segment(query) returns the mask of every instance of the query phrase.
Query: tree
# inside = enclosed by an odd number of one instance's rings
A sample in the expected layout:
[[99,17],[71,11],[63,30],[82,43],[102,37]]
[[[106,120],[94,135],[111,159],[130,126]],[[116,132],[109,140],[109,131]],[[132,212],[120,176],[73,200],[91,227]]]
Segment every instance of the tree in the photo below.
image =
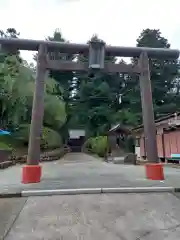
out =
[[113,113],[111,107],[112,99],[110,90],[108,84],[104,81],[102,81],[102,78],[90,79],[85,79],[81,83],[81,87],[79,92],[77,96],[77,107],[79,116],[79,120],[82,125],[85,126],[87,132],[92,136],[101,134],[108,130],[111,124],[111,116],[113,116]]
[[[111,126],[117,119],[116,113],[121,107],[119,101],[120,93],[123,87],[122,83],[122,79],[119,74],[114,74],[98,72],[94,76],[89,73],[82,74],[80,73],[76,73],[76,91],[74,101],[76,104],[75,111],[77,115],[78,113],[79,124],[85,127],[87,132],[92,136],[96,136],[100,134],[105,134]],[[105,61],[114,63],[116,59],[113,57],[106,56]],[[101,41],[96,34],[87,42],[93,41]],[[87,57],[80,55],[78,57],[78,61],[88,61]]]
[[[169,60],[165,59],[161,60],[154,59],[150,59],[150,64],[151,80],[153,99],[154,106],[155,112],[155,116],[158,117],[159,115],[166,114],[174,110],[172,106],[173,102],[175,107],[176,103],[174,98],[172,94],[170,94],[171,91],[173,87],[173,83],[176,76],[177,76],[178,70],[178,61],[176,60]],[[160,30],[158,29],[144,29],[137,40],[137,46],[140,47],[144,47],[165,48],[170,48],[170,45],[167,39],[162,36]]]
[[[50,78],[55,80],[56,82],[56,96],[59,96],[63,98],[65,105],[65,109],[67,116],[65,125],[63,125],[63,129],[61,129],[61,133],[63,133],[63,139],[65,142],[68,134],[69,122],[70,118],[71,120],[72,112],[72,105],[71,101],[73,89],[74,89],[73,82],[74,74],[73,72],[69,72],[56,70],[50,70],[49,72],[49,76]],[[52,60],[67,60],[71,61],[73,60],[75,56],[71,54],[66,54],[58,52],[54,52],[49,55],[52,57]],[[53,34],[53,36],[49,36],[46,40],[50,41],[63,42],[69,42],[61,35],[63,34],[59,31],[61,30],[56,29]],[[34,60],[36,60],[38,55],[34,55]]]
[[[1,128],[11,130],[13,133],[12,137],[10,141],[21,139],[21,143],[25,138],[27,142],[27,136],[23,137],[21,134],[25,133],[29,135],[29,128],[31,117],[32,105],[35,83],[34,72],[27,65],[24,65],[18,61],[18,59],[16,55],[11,56],[7,55],[3,63],[0,63],[0,108]],[[47,132],[52,136],[55,131],[56,133],[54,136],[56,140],[58,132],[63,125],[66,121],[66,117],[65,106],[62,94],[57,93],[57,83],[55,80],[48,78],[45,82],[45,97],[44,95],[45,103],[44,127],[48,127]],[[52,139],[47,139],[49,144],[52,146]]]
[[[153,102],[154,106],[155,118],[157,118],[163,115],[176,111],[177,107],[177,101],[172,93],[172,89],[174,88],[175,80],[177,75],[179,66],[177,60],[157,59],[150,59],[149,63],[150,63],[151,84],[152,88]],[[126,106],[130,111],[131,113],[135,114],[136,118],[136,124],[142,123],[142,114],[139,83],[139,77],[135,76],[128,76],[126,83],[125,81],[126,87],[126,92],[122,98],[125,102],[128,98],[130,102],[127,102]],[[162,36],[160,30],[154,29],[144,29],[140,35],[137,40],[137,47],[142,47],[165,48],[170,48],[170,45],[167,39]],[[137,59],[132,59],[132,64],[137,64]]]
[[[15,28],[7,28],[7,30],[6,31],[2,30],[0,30],[0,37],[5,38],[18,38],[20,34]],[[16,55],[19,62],[22,62],[22,58],[20,56],[20,51],[15,49],[16,50],[12,49],[8,50],[7,49],[4,51],[1,50],[1,52],[0,61],[2,62],[4,61],[6,56],[8,55],[11,56]]]
[[[60,84],[63,89],[63,97],[66,103],[68,104],[69,100],[70,102],[71,95],[73,88],[72,84],[73,78],[74,76],[72,72],[66,72],[55,70],[50,70],[50,74],[49,72],[50,77],[54,79]],[[57,28],[54,32],[52,37],[51,38],[50,36],[46,39],[50,41],[63,42],[68,42],[62,35],[60,31]],[[54,54],[53,52],[53,59],[58,60],[67,60],[71,61],[74,59],[74,55],[70,54],[64,54],[59,52],[55,52]]]
[[7,30],[6,31],[2,30],[0,30],[0,36],[6,38],[18,38],[20,34],[20,32],[19,34],[15,28],[7,28]]
[[[92,79],[88,78],[88,75],[82,74],[77,75],[77,91],[76,95],[78,96],[76,113],[79,113],[79,120],[95,135],[104,132],[112,124],[117,122],[134,126],[142,122],[142,114],[140,93],[139,80],[138,75],[122,74],[116,74],[102,73],[97,75]],[[155,117],[159,117],[160,115],[175,111],[180,100],[179,93],[177,95],[179,79],[177,76],[179,66],[177,60],[169,60],[165,59],[161,60],[150,59],[150,66],[152,89],[155,114]],[[170,46],[167,39],[162,36],[160,31],[155,29],[144,29],[137,40],[137,47],[169,48]],[[80,56],[79,61],[87,61],[87,59]],[[136,64],[138,59],[132,59],[132,64]],[[114,62],[115,59],[112,58],[107,60]],[[98,39],[97,35],[92,37],[94,38]],[[99,88],[101,91],[97,92]],[[176,88],[176,95],[174,92]]]

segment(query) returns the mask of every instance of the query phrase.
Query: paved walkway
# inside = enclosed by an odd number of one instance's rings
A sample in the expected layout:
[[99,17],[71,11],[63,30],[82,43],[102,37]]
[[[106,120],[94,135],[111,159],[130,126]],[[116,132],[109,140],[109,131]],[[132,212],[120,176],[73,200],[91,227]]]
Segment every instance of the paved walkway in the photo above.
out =
[[[61,240],[59,239],[68,240],[97,240],[101,239],[106,240],[152,240],[156,239],[161,240],[180,240],[180,200],[170,193],[162,193],[160,194],[112,194],[86,195],[64,196],[42,197],[29,197],[24,207],[22,202],[22,208],[16,221],[12,225],[4,240],[12,240],[16,239],[21,240]],[[3,216],[2,214],[0,220],[2,222]]]
[[42,181],[37,184],[29,184],[27,185],[21,184],[21,171],[22,165],[17,165],[10,168],[4,170],[0,170],[0,192],[10,192],[31,189],[49,189],[86,188],[129,187],[136,187],[159,186],[165,186],[180,187],[180,169],[172,168],[169,167],[165,168],[165,173],[166,179],[164,182],[156,181],[152,181],[146,180],[145,175],[145,170],[143,166],[123,165],[102,162],[101,160],[85,154],[72,153],[66,155],[63,160],[52,162],[43,163],[43,172]]
[[1,198],[0,201],[0,240],[4,240],[4,238],[7,234],[9,231],[9,230],[16,220],[25,204],[27,199],[25,198],[12,198],[4,199],[6,198]]
[[[164,240],[180,240],[180,193],[177,197],[169,193],[147,194],[107,194],[62,196],[18,198],[20,199],[0,199],[0,239],[10,240],[19,239],[43,240],[76,239],[94,240],[98,239],[127,240],[149,240],[153,239]],[[143,166],[116,165],[108,163],[101,162],[101,160],[85,154],[72,154],[65,155],[64,159],[54,162],[43,163],[43,171],[42,182],[35,184],[25,185],[21,184],[21,170],[22,166],[18,165],[8,169],[0,171],[0,192],[6,191],[11,192],[26,189],[55,189],[78,188],[107,187],[125,187],[158,186],[172,186],[180,187],[179,183],[180,169],[165,167],[165,172],[166,178],[165,182],[153,181],[149,181],[145,179],[145,172]]]

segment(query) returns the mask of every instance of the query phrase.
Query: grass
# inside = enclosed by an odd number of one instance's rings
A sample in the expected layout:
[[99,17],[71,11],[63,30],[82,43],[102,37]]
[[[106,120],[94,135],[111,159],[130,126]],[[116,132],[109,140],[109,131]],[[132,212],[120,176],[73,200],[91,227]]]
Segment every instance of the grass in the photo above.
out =
[[0,142],[0,149],[3,150],[12,150],[12,148],[7,144],[3,142]]

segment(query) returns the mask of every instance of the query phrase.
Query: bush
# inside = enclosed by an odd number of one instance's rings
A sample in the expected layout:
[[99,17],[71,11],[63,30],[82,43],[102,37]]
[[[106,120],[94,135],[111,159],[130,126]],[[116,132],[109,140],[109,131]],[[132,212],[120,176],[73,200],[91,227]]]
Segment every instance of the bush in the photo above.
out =
[[42,141],[44,141],[45,145],[44,149],[45,148],[52,149],[56,148],[60,148],[62,145],[62,139],[58,132],[55,131],[49,128],[43,128],[43,132]]
[[11,146],[4,142],[1,142],[1,138],[0,141],[0,150],[12,150]]
[[[3,137],[3,142],[8,143],[15,147],[28,146],[29,136],[30,128],[30,124],[23,124],[25,125],[21,125],[20,128],[9,136],[5,137]],[[62,146],[62,141],[61,137],[58,132],[55,131],[49,128],[43,127],[41,139],[41,149],[53,149],[58,147],[58,148]]]
[[98,156],[103,157],[105,156],[107,151],[108,145],[107,136],[99,136],[97,137],[93,137],[88,139],[85,143],[85,148],[89,149],[90,151],[91,152],[98,155]]

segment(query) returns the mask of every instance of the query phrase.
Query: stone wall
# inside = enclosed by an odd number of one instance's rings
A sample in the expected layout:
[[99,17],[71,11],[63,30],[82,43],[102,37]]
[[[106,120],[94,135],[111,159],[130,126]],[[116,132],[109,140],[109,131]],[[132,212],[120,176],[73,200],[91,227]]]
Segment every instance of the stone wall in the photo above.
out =
[[[50,151],[45,152],[41,154],[40,158],[40,162],[51,161],[59,160],[62,157],[67,153],[71,151],[70,150],[69,147],[65,146],[64,147]],[[26,163],[27,159],[27,155],[20,156],[9,154],[9,156],[6,155],[6,158],[2,159],[4,160],[0,162],[0,169],[6,168],[13,165],[18,164],[22,164]]]

